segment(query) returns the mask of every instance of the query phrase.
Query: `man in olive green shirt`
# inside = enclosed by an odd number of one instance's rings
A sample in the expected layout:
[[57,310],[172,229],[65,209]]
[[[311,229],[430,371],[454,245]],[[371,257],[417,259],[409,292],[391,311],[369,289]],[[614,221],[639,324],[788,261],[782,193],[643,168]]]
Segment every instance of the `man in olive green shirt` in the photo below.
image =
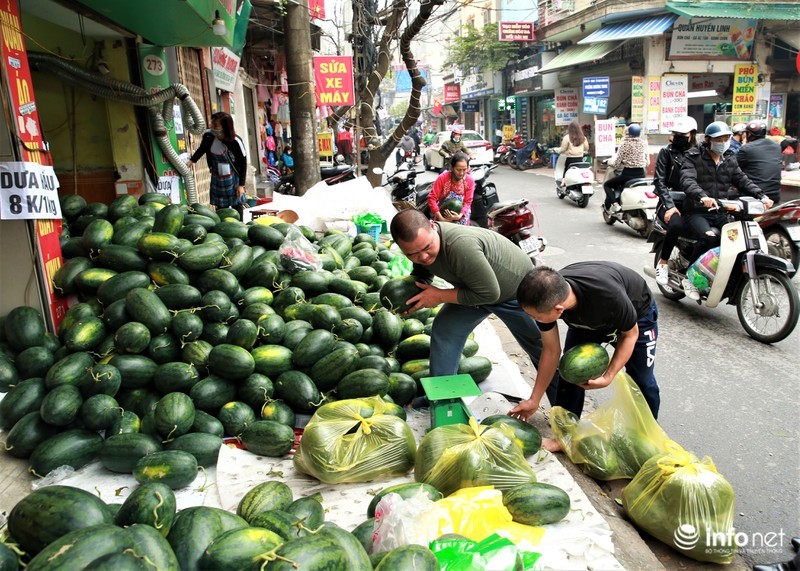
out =
[[[392,236],[405,255],[415,264],[413,273],[422,292],[408,300],[410,312],[444,303],[433,324],[431,339],[430,376],[452,375],[457,372],[462,350],[469,335],[478,324],[491,314],[496,315],[508,328],[517,341],[537,367],[542,348],[541,336],[534,320],[525,313],[515,298],[518,285],[529,270],[533,268],[530,258],[514,243],[497,233],[482,228],[431,221],[419,211],[411,209],[397,213],[391,224]],[[429,283],[433,274],[451,283],[453,287],[445,289],[435,287]]]

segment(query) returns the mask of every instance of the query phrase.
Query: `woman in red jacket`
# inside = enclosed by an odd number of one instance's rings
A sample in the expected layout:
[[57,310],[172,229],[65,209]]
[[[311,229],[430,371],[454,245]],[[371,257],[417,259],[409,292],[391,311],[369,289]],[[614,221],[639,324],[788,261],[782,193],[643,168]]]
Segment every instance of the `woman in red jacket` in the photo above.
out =
[[[442,173],[436,180],[427,198],[428,206],[435,220],[453,222],[464,225],[470,225],[471,205],[475,187],[475,180],[468,174],[469,166],[469,156],[459,152],[452,156],[450,160],[450,170]],[[440,206],[445,200],[456,199],[462,201],[462,208],[460,214],[449,210],[440,210]]]

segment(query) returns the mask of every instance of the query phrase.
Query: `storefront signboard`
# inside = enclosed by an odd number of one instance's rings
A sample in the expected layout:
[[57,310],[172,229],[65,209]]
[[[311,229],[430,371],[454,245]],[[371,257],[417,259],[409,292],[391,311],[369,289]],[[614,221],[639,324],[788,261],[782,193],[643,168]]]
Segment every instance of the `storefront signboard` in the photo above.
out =
[[461,88],[460,84],[453,83],[449,84],[444,84],[444,103],[449,103],[458,102],[461,98]]
[[682,17],[674,23],[670,52],[670,59],[693,59],[750,60],[754,45],[755,34],[757,27],[757,20],[747,19],[690,19]]
[[784,102],[785,94],[773,94],[770,96],[769,111],[769,119],[782,119],[783,117]]
[[666,75],[661,79],[661,85],[660,133],[665,134],[670,133],[677,119],[682,117],[686,117],[688,113],[688,76],[684,74],[679,75]]
[[462,112],[478,112],[479,110],[480,104],[479,100],[475,99],[465,100],[461,102],[461,108]]
[[526,42],[535,40],[534,29],[534,24],[530,22],[507,22],[501,21],[499,24],[499,41],[517,41]]
[[577,120],[578,116],[578,96],[577,89],[573,88],[562,88],[557,90],[555,95],[556,103],[555,109],[556,115],[556,126],[565,126],[570,124],[573,120]]
[[235,53],[228,49],[223,47],[212,47],[212,69],[214,78],[215,86],[220,89],[231,92],[234,91],[240,63],[240,59]]
[[756,112],[758,66],[750,63],[745,64],[735,64],[734,71],[733,98],[731,113],[736,120],[746,121]]
[[647,84],[647,116],[646,129],[647,133],[659,133],[661,102],[661,76],[649,76]]
[[319,156],[333,156],[333,136],[331,132],[319,132],[317,135],[318,140]]
[[586,77],[582,79],[583,96],[584,98],[597,97],[606,98],[610,97],[610,79],[607,77]]
[[315,85],[315,93],[318,106],[355,105],[353,78],[353,56],[316,56],[313,58]]
[[[5,83],[4,88],[12,129],[18,144],[18,157],[25,163],[35,163],[52,167],[52,157],[45,150],[24,39],[22,34],[18,0],[9,0],[0,4],[0,18],[3,40],[1,44]],[[56,330],[68,308],[67,299],[57,294],[52,283],[52,277],[63,264],[59,237],[63,231],[60,216],[55,219],[38,219],[33,222],[35,248],[37,252],[37,265],[43,284],[46,319],[52,330]],[[55,207],[60,208],[58,200]]]
[[640,123],[644,123],[645,95],[645,78],[642,76],[633,76],[631,83],[631,122]]
[[610,119],[608,120],[601,120],[595,121],[595,156],[610,156],[614,154],[616,141],[615,138],[615,131],[616,119]]
[[514,125],[503,125],[502,130],[504,140],[505,139],[511,139],[513,138],[515,133],[515,129]]

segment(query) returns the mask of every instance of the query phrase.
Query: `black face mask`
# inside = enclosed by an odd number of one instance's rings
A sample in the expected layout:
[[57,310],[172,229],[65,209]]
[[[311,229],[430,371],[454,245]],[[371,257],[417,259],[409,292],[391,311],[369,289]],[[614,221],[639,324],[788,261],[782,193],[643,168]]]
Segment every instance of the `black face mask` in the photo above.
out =
[[672,142],[672,147],[679,151],[683,151],[687,150],[690,146],[690,141],[688,136],[682,135],[674,135]]

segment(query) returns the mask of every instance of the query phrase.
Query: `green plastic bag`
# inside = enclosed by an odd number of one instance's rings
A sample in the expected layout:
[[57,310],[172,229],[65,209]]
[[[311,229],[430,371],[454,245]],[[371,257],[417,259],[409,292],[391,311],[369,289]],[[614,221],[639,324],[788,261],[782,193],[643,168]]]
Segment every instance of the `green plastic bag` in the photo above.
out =
[[540,553],[520,551],[513,542],[496,534],[494,534],[479,542],[466,538],[448,538],[438,539],[432,542],[429,547],[436,556],[439,562],[441,571],[517,571],[533,569]]
[[637,475],[623,490],[622,503],[631,520],[640,528],[689,557],[699,561],[727,564],[733,560],[737,549],[733,524],[735,497],[732,487],[723,476],[718,473],[712,460],[706,456],[702,461],[670,440],[667,444],[668,452],[654,457],[647,461]]
[[365,233],[367,228],[368,229],[373,225],[382,225],[384,221],[380,215],[373,213],[365,212],[354,216],[351,219],[354,223],[362,228]]
[[392,258],[388,263],[388,267],[391,273],[391,278],[409,276],[413,269],[413,264],[404,254],[398,254]]

